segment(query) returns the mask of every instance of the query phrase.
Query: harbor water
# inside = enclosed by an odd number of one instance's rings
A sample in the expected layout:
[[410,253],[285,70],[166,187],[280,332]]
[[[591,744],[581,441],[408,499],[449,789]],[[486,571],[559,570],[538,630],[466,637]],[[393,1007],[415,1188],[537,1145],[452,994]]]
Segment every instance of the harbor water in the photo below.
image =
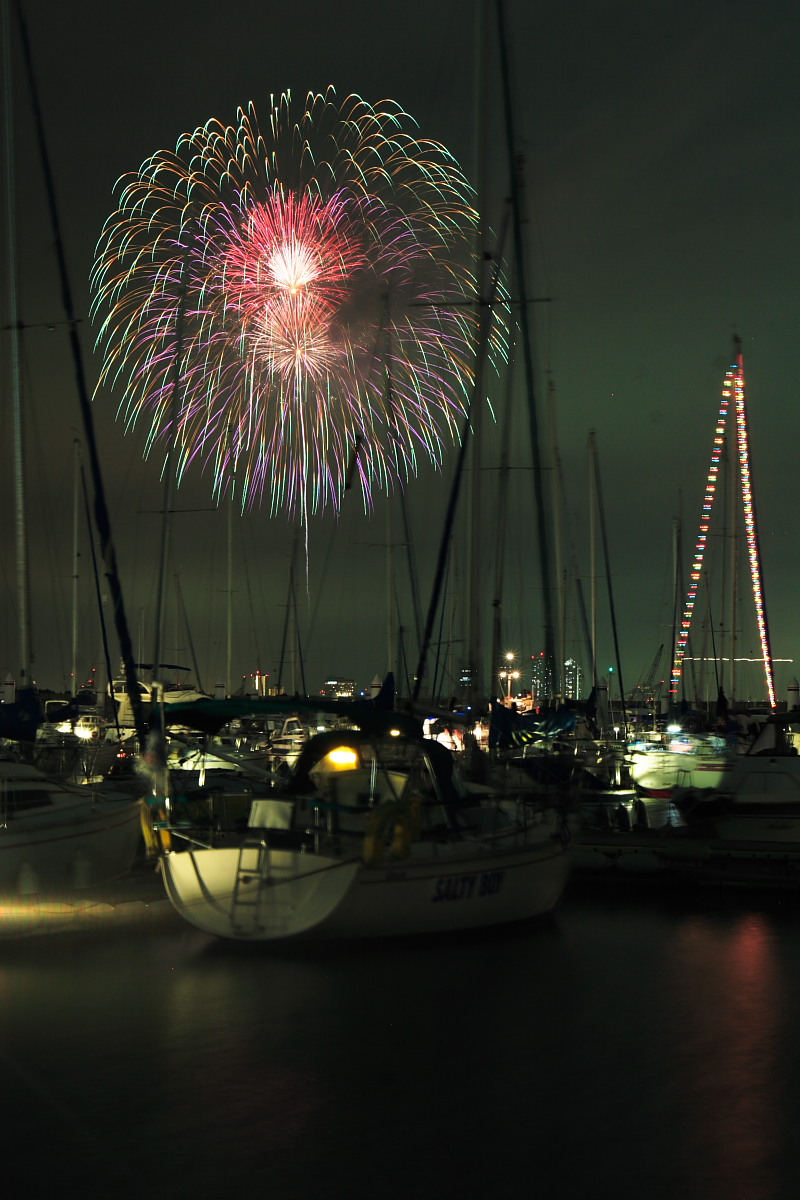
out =
[[800,1112],[800,898],[796,893],[613,885],[575,878],[557,912],[538,922],[471,936],[284,948],[215,941],[186,925],[161,899],[62,931],[0,942],[0,1005],[4,1165],[18,1195],[151,1198],[360,1197],[647,1197],[652,1200],[790,1200],[800,1194],[800,1159],[795,1148]]

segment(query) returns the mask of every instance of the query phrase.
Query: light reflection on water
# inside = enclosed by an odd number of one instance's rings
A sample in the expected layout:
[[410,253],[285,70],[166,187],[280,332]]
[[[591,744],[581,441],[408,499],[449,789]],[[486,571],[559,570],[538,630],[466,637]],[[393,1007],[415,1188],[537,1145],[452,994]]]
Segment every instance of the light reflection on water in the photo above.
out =
[[683,1153],[688,1165],[702,1163],[702,1187],[707,1197],[747,1196],[755,1200],[770,1197],[780,1166],[781,1148],[790,1132],[784,1123],[783,1058],[791,1033],[785,983],[777,960],[776,933],[763,913],[744,912],[724,928],[701,916],[686,922],[672,944],[669,979],[672,991],[672,1009],[681,1035],[670,1087],[682,1096],[688,1123]]
[[83,1196],[218,1197],[257,1186],[274,1197],[639,1196],[668,1200],[790,1200],[800,1184],[792,1143],[800,1099],[789,1086],[800,1046],[791,1021],[800,1001],[800,925],[797,901],[574,889],[551,921],[472,938],[281,949],[214,943],[172,916],[131,929],[59,935],[0,945],[1,1082],[8,1104],[2,1133],[7,1157],[24,1163],[30,1194],[52,1194],[52,1160],[59,1161],[60,1191],[79,1190]]

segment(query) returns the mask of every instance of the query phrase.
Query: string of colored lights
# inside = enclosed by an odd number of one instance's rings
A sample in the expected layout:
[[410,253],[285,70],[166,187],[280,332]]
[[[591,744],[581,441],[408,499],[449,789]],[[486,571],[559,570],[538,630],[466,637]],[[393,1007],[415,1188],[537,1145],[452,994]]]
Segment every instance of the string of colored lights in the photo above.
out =
[[705,555],[712,508],[717,486],[720,462],[725,440],[725,433],[731,393],[729,382],[731,371],[727,373],[715,432],[710,465],[703,502],[701,521],[690,576],[690,584],[676,643],[670,690],[671,694],[677,698],[694,607]]
[[769,702],[772,709],[776,707],[772,660],[765,604],[763,594],[760,548],[758,542],[754,500],[752,490],[745,394],[745,383],[742,356],[739,352],[734,382],[738,451],[746,536],[757,622]]
[[712,510],[719,480],[720,463],[725,441],[725,431],[732,397],[736,416],[738,453],[746,536],[757,622],[770,706],[774,709],[776,705],[773,672],[766,611],[763,594],[760,552],[757,535],[750,469],[743,358],[740,351],[735,362],[726,373],[703,502],[701,519],[690,576],[690,584],[676,642],[670,689],[672,696],[677,697],[706,550]]

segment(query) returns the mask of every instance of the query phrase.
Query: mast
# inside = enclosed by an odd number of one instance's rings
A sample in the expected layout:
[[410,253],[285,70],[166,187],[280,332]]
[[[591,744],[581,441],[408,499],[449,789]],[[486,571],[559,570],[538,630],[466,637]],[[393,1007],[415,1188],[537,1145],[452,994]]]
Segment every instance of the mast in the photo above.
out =
[[[768,702],[774,711],[776,704],[772,656],[763,586],[763,579],[750,460],[744,369],[740,337],[734,337],[734,361],[725,374],[701,516],[690,577],[690,583],[683,612],[672,671],[671,697],[676,700],[683,670],[687,643],[700,580],[702,576],[713,507],[720,475],[720,465],[726,445],[726,430],[730,409],[734,409],[737,434],[737,455],[746,538],[757,624],[764,666]],[[731,661],[734,657],[733,632],[731,628]]]
[[[678,642],[679,612],[680,596],[682,592],[682,582],[680,570],[682,537],[681,516],[679,515],[673,518],[673,593],[672,614],[671,663],[675,663]],[[677,697],[668,694],[668,710],[672,711],[677,703]]]
[[563,698],[566,694],[565,666],[566,658],[566,626],[567,622],[566,605],[566,574],[563,564],[563,540],[561,514],[563,503],[562,474],[557,432],[557,419],[555,389],[552,378],[548,382],[548,392],[552,446],[553,478],[554,539],[557,612],[556,661],[554,675],[556,697]]
[[[387,485],[386,508],[386,627],[387,648],[386,653],[387,673],[394,673],[395,640],[394,635],[394,613],[393,609],[394,591],[393,505],[392,488]],[[391,365],[391,340],[392,328],[388,310],[388,298],[387,296],[386,317],[386,408],[394,424],[394,406]]]
[[393,539],[392,516],[392,501],[391,494],[387,494],[387,521],[386,572],[387,624],[386,628],[387,642],[387,672],[394,672],[395,641],[394,630],[394,612],[393,608],[394,588]]
[[736,372],[734,378],[734,388],[739,458],[747,548],[751,569],[751,580],[769,704],[772,709],[776,709],[776,700],[773,671],[773,663],[765,599],[763,591],[763,575],[751,471],[743,359],[741,348],[741,339],[737,336],[734,340],[736,356]]
[[[735,663],[736,649],[738,546],[740,527],[740,522],[736,504],[736,488],[735,449],[733,445],[733,437],[730,432],[726,442],[726,466],[728,471],[729,481],[726,498],[727,508],[727,536],[724,540],[728,550],[727,578],[728,590],[727,621],[723,627],[727,633],[725,640],[729,665],[729,671],[726,678],[724,671],[725,656],[723,652],[720,674],[731,700],[735,699],[736,693]],[[727,577],[723,573],[723,580]]]
[[496,9],[505,119],[515,256],[516,280],[518,288],[524,372],[528,405],[530,440],[532,457],[542,593],[544,642],[546,659],[551,673],[555,665],[553,604],[550,563],[548,526],[546,510],[536,394],[534,379],[533,351],[528,308],[529,303],[520,193],[520,185],[511,94],[510,68],[506,35],[503,0],[496,0]]
[[593,446],[593,432],[589,434],[589,508],[590,530],[590,605],[591,635],[590,633],[593,684],[595,688],[599,684],[597,665],[598,660],[597,649],[597,519],[596,511],[597,505],[596,461]]
[[232,520],[234,498],[235,478],[231,488],[227,513],[227,583],[226,614],[226,694],[229,698],[233,694],[232,685],[232,619],[233,597],[233,554],[232,549],[233,535]]
[[596,436],[595,431],[590,431],[590,451],[593,461],[593,472],[603,549],[609,608],[616,663],[621,709],[623,737],[627,728],[627,716],[623,678],[622,665],[617,628],[615,605],[613,596],[612,579],[605,515],[598,462]]
[[504,407],[501,450],[497,492],[497,527],[499,532],[495,565],[495,581],[494,585],[492,633],[492,655],[490,660],[493,690],[496,682],[496,672],[501,660],[501,641],[503,630],[503,608],[506,543],[505,533],[508,509],[509,475],[509,446],[511,433],[514,367],[512,346],[512,356],[508,366]]
[[81,481],[80,444],[77,438],[73,441],[74,459],[73,532],[73,564],[72,587],[72,621],[71,670],[72,684],[71,693],[73,697],[77,694],[77,654],[78,632],[78,592],[79,570],[79,493]]
[[[470,413],[472,428],[468,553],[468,594],[466,658],[468,669],[467,701],[474,706],[484,694],[483,663],[481,651],[481,619],[482,559],[480,543],[482,519],[482,458],[483,382],[486,354],[481,340],[476,348],[475,365],[474,399]],[[478,0],[476,26],[477,85],[475,91],[476,169],[478,212],[475,257],[476,266],[475,279],[479,337],[483,338],[485,324],[483,315],[487,303],[485,271],[487,258],[486,193],[487,94],[485,48],[488,44],[488,0]]]
[[182,378],[183,341],[186,300],[186,264],[191,248],[193,235],[190,230],[184,249],[184,268],[181,275],[175,334],[175,351],[172,366],[172,382],[170,398],[170,436],[168,440],[163,476],[162,503],[162,524],[161,547],[157,595],[157,610],[153,664],[153,682],[161,679],[170,534],[170,508],[173,486],[173,477],[172,463],[177,434],[180,390]]
[[64,311],[69,329],[69,337],[78,395],[94,487],[94,513],[107,573],[107,579],[113,602],[115,619],[125,671],[126,685],[138,736],[143,740],[146,730],[133,657],[130,632],[127,622],[105,495],[90,403],[77,327],[77,322],[69,279],[52,174],[47,149],[27,30],[18,0],[15,7],[36,129],[37,139],[58,265]]
[[5,184],[8,278],[11,386],[13,417],[15,512],[15,529],[19,638],[19,670],[18,687],[30,687],[32,658],[31,641],[30,593],[25,475],[25,437],[21,375],[21,342],[22,326],[19,314],[17,249],[16,187],[13,116],[13,71],[11,49],[10,0],[3,4],[2,30],[3,34]]

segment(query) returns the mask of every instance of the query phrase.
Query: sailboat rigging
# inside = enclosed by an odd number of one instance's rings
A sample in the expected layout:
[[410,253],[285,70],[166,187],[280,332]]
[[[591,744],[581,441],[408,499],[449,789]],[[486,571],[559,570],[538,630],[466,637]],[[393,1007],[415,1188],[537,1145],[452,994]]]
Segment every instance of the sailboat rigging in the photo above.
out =
[[[500,298],[517,308],[522,345],[521,350],[527,406],[539,551],[545,652],[552,676],[555,659],[553,604],[550,559],[550,540],[541,451],[529,308],[533,301],[528,292],[521,199],[520,161],[517,154],[503,0],[495,0],[502,87],[503,109],[510,187],[510,217],[515,299],[510,302],[505,294],[502,270],[505,254],[506,221],[496,249],[491,254],[480,246],[476,276],[476,292],[479,316],[471,401],[462,431],[461,444],[452,482],[428,615],[421,644],[412,700],[419,700],[435,618],[438,610],[467,453],[471,450],[473,467],[470,531],[468,638],[465,670],[468,703],[472,707],[486,696],[479,696],[477,686],[484,672],[477,670],[480,657],[478,627],[479,623],[477,594],[480,586],[475,578],[478,537],[476,527],[480,505],[480,460],[478,456],[479,408],[484,386],[484,377],[493,313]],[[492,265],[490,283],[484,291],[480,273],[489,261]]]
[[513,227],[513,245],[524,370],[528,408],[536,517],[539,545],[539,563],[542,579],[544,649],[549,663],[555,665],[554,617],[549,546],[550,542],[545,496],[534,372],[532,340],[528,307],[530,302],[527,281],[527,265],[524,245],[519,173],[521,165],[518,155],[511,90],[510,66],[503,0],[496,0],[496,9],[504,107],[509,176],[511,184],[511,207]]
[[[64,898],[77,890],[122,875],[131,868],[140,840],[141,803],[138,798],[100,795],[90,787],[72,786],[51,778],[29,763],[4,759],[0,765],[0,892],[20,898],[25,894]],[[16,288],[18,270],[14,196],[11,43],[9,3],[3,5],[6,158],[9,207],[8,229],[10,274],[9,295],[12,317],[12,378],[15,401],[15,459],[18,511],[17,538],[21,617],[21,690],[32,695],[29,594],[25,515],[24,448],[19,359],[19,318]],[[56,237],[63,293],[73,347],[77,352],[77,337],[41,123],[24,23],[17,4],[17,13]],[[31,711],[28,730],[10,731],[6,712],[0,715],[3,736],[32,741],[42,714],[37,699],[37,712]],[[34,909],[22,903],[21,910],[30,930],[46,919],[41,905]],[[4,905],[1,933],[15,932],[16,904]],[[82,380],[82,367],[76,352],[76,372]]]
[[[613,592],[606,522],[602,494],[597,453],[596,434],[592,430],[589,441],[592,466],[592,474],[596,495],[602,540],[610,616],[614,645],[621,708],[620,725],[623,731],[627,728],[627,716],[621,657],[620,652]],[[593,655],[596,664],[596,649]],[[595,674],[595,687],[598,681]]]
[[[187,921],[214,935],[248,941],[312,937],[398,936],[491,926],[547,912],[560,898],[569,873],[570,828],[564,798],[558,789],[542,790],[527,772],[507,766],[495,774],[486,769],[479,784],[470,773],[474,758],[491,767],[488,755],[456,755],[425,734],[423,726],[413,714],[388,710],[377,702],[336,705],[339,727],[309,737],[285,786],[251,805],[246,833],[235,841],[203,846],[196,839],[162,856],[162,873],[170,902]],[[502,293],[500,254],[492,259],[490,287],[479,298],[478,329],[471,392],[449,495],[432,592],[422,636],[411,703],[419,702],[447,567],[464,466],[473,441],[475,411],[483,399],[483,373],[491,335],[494,305]],[[204,704],[194,719],[217,712],[221,726],[230,708]],[[470,657],[470,694],[474,697],[478,680],[477,659]],[[168,720],[190,721],[191,709],[187,706]],[[438,903],[463,897],[468,904]],[[319,711],[332,711],[319,701]]]
[[21,690],[31,687],[31,656],[30,580],[29,576],[27,526],[27,509],[25,499],[25,464],[21,369],[21,343],[22,327],[19,311],[18,289],[16,192],[15,188],[13,71],[11,62],[9,4],[3,5],[4,80],[4,112],[5,116],[4,145],[6,158],[5,169],[6,239],[7,244],[11,387],[13,410],[13,429],[15,497],[15,534],[17,573],[19,635],[19,686]]
[[[721,488],[722,474],[729,437],[729,418],[733,409],[737,449],[738,475],[752,590],[768,703],[773,712],[776,708],[773,662],[769,632],[750,458],[744,367],[741,340],[737,335],[734,339],[733,361],[725,375],[697,537],[690,575],[690,580],[675,648],[670,690],[673,703],[677,700],[682,681],[692,623],[700,584],[704,577],[709,548],[712,513]],[[736,578],[734,545],[728,572],[732,598],[729,611],[732,678],[735,659],[736,618]]]
[[67,322],[77,392],[94,489],[94,514],[106,569],[128,692],[138,737],[143,741],[146,731],[137,682],[132,643],[117,565],[116,549],[112,534],[81,348],[77,328],[78,324],[67,267],[54,183],[46,141],[27,28],[19,0],[8,0],[14,3],[34,119],[38,147],[57,261],[63,306]]

